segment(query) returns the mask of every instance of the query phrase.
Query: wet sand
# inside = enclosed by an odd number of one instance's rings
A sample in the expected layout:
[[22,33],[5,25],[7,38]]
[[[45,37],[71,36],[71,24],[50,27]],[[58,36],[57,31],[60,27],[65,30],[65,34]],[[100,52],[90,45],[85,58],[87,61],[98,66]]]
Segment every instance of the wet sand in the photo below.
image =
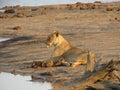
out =
[[12,89],[13,90],[17,90],[15,89],[19,90],[24,89],[22,90],[26,89],[29,90],[27,89],[31,90],[35,89],[36,90],[41,90],[39,89],[46,90],[50,90],[52,87],[50,83],[44,82],[40,82],[42,83],[36,82],[37,83],[34,82],[33,84],[31,76],[27,76],[15,75],[9,73],[5,73],[3,72],[1,73],[0,74],[0,86],[1,84],[0,89],[3,90],[8,90]]
[[[33,80],[37,80],[39,81],[43,80],[48,81],[54,84],[58,83],[59,82],[58,88],[62,87],[66,85],[70,82],[73,83],[84,74],[85,70],[85,65],[81,65],[81,66],[75,68],[69,67],[58,67],[40,68],[36,68],[38,69],[31,68],[31,63],[34,61],[45,60],[49,58],[53,50],[53,47],[47,48],[44,42],[48,34],[52,32],[54,30],[59,30],[64,37],[68,40],[75,46],[81,48],[86,48],[96,53],[96,60],[100,58],[102,55],[102,60],[99,64],[104,64],[109,62],[112,59],[116,59],[120,57],[120,6],[120,2],[116,2],[118,3],[110,3],[104,4],[99,8],[92,9],[90,8],[82,10],[80,8],[68,7],[68,5],[64,5],[60,7],[53,6],[37,7],[18,7],[17,12],[13,13],[0,13],[0,36],[3,37],[8,37],[12,39],[0,43],[0,72],[9,72],[14,74],[31,75],[32,75]],[[26,14],[20,17],[16,16],[18,12],[23,12]],[[36,77],[40,75],[41,75],[45,77],[46,78],[38,78]],[[108,5],[113,10],[107,10]],[[55,88],[54,90],[59,90]],[[8,7],[6,8],[10,8],[12,7]]]

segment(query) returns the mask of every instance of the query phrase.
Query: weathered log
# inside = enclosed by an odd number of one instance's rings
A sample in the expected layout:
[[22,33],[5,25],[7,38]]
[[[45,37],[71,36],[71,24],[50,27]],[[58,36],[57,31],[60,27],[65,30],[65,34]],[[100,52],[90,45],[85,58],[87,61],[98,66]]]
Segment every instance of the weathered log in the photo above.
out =
[[81,79],[77,82],[70,86],[68,90],[72,90],[74,87],[74,90],[86,90],[87,87],[93,84],[99,80],[107,78],[106,77],[106,76],[112,73],[114,73],[115,76],[120,79],[119,75],[115,72],[118,72],[116,71],[119,65],[120,65],[120,61],[117,61],[111,60],[107,65],[98,71],[94,72],[92,73],[94,74],[88,75],[89,74],[85,75],[87,74],[83,75],[84,76],[83,79]]
[[120,85],[119,84],[115,84],[107,81],[101,81],[103,82],[99,82],[92,85],[87,88],[87,90],[120,90]]

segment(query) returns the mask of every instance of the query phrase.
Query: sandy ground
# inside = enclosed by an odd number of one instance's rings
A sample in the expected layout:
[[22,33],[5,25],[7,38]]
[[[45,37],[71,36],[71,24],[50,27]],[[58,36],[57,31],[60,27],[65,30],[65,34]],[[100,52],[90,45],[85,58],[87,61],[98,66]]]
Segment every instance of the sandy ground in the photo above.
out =
[[[102,8],[98,9],[87,9],[83,10],[72,8],[74,9],[45,9],[38,7],[37,6],[37,10],[30,11],[32,7],[27,9],[26,8],[24,12],[28,14],[33,14],[30,16],[16,17],[14,13],[11,14],[7,13],[9,14],[0,13],[1,16],[8,15],[6,18],[0,18],[0,36],[3,37],[9,37],[13,39],[0,43],[0,72],[10,72],[16,74],[28,74],[33,75],[33,80],[36,79],[34,76],[39,75],[46,75],[46,81],[49,81],[53,83],[63,81],[66,83],[71,81],[72,82],[78,78],[80,78],[83,74],[85,70],[85,65],[81,65],[81,66],[75,68],[69,67],[57,67],[41,68],[35,69],[31,68],[31,62],[41,60],[45,60],[50,57],[53,47],[47,48],[44,42],[48,34],[52,32],[54,30],[59,30],[64,37],[68,40],[75,46],[81,48],[86,48],[96,53],[97,60],[101,55],[102,59],[102,64],[108,62],[112,59],[116,59],[120,57],[120,10],[117,10],[116,9],[109,11],[106,10],[107,5]],[[118,5],[119,9],[120,9],[120,2],[116,3],[113,3],[113,6],[117,7]],[[16,30],[12,29],[17,26],[20,26],[20,29]]]

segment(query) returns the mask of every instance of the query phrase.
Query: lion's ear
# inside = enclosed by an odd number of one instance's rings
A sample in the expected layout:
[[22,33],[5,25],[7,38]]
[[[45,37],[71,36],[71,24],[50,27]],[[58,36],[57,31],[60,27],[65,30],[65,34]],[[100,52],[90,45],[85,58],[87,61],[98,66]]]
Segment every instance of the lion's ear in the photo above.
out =
[[60,33],[58,32],[60,31],[54,31],[53,33],[58,37]]

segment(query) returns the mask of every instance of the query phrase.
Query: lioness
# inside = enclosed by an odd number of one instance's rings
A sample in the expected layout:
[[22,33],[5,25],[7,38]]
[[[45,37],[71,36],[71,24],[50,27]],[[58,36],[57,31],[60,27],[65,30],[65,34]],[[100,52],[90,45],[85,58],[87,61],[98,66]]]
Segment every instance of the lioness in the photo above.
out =
[[52,54],[50,59],[54,61],[52,62],[56,61],[56,57],[58,61],[59,60],[62,59],[64,64],[65,64],[69,65],[73,67],[83,64],[87,64],[88,61],[89,64],[88,69],[91,67],[92,68],[95,56],[92,52],[90,52],[87,50],[83,50],[79,48],[77,48],[71,45],[71,43],[64,38],[58,31],[55,31],[49,35],[48,36],[48,37],[45,43],[47,46],[52,46],[52,44],[55,48],[53,53]]

